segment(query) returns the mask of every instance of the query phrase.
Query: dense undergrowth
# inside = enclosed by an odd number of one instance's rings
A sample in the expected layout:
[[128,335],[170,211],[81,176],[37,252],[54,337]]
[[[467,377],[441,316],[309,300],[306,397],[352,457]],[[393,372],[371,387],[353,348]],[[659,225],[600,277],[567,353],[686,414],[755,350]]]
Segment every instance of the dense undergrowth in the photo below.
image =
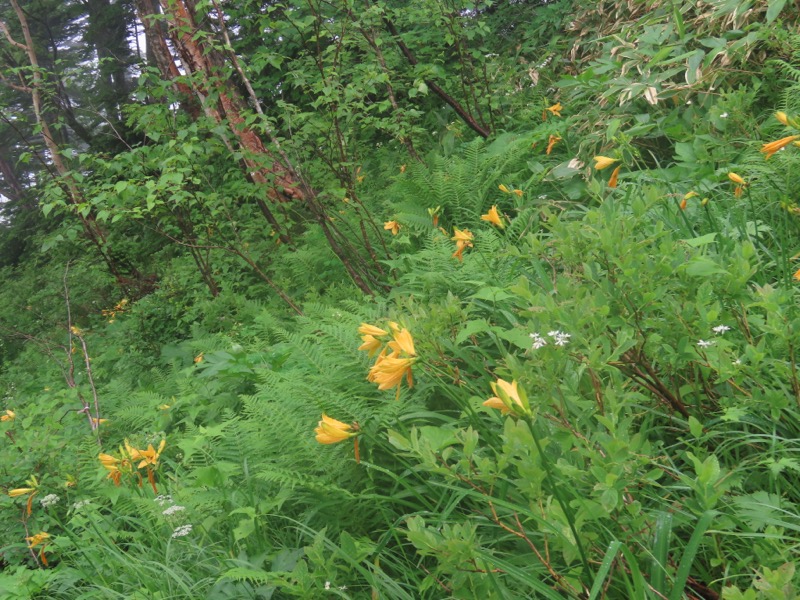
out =
[[[241,177],[239,161],[208,121],[183,122],[164,103],[129,106],[129,123],[147,142],[112,155],[87,152],[80,157],[80,183],[91,207],[71,206],[55,184],[40,199],[51,220],[20,263],[3,268],[0,310],[0,385],[3,391],[1,596],[5,598],[102,599],[366,598],[789,599],[797,597],[796,559],[800,540],[800,378],[797,373],[798,303],[800,115],[796,10],[784,2],[702,3],[631,2],[542,8],[542,25],[515,49],[523,57],[531,44],[547,48],[548,60],[529,66],[507,61],[494,66],[496,132],[484,141],[444,109],[395,126],[361,96],[335,120],[350,160],[331,166],[331,151],[319,137],[332,113],[286,104],[285,150],[308,166],[335,223],[351,237],[362,236],[378,267],[373,296],[359,289],[310,209],[285,203],[275,209],[281,226],[265,230],[257,222],[259,186]],[[88,249],[74,216],[85,210],[107,226],[118,250],[158,276],[122,290]],[[384,137],[358,133],[361,116]],[[300,59],[285,69],[297,79],[303,73]],[[421,72],[414,88],[421,94],[430,74]],[[307,81],[296,92],[324,94]],[[420,161],[402,143],[413,136]]]

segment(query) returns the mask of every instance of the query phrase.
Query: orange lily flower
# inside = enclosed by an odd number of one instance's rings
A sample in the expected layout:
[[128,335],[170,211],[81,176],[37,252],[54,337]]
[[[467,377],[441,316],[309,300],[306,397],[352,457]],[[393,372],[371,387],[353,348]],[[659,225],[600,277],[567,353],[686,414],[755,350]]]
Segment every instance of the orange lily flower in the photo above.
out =
[[30,549],[32,549],[39,545],[42,545],[39,555],[42,562],[45,566],[49,566],[45,556],[44,551],[50,537],[47,532],[41,532],[31,536],[24,538],[28,543]]
[[496,205],[493,205],[486,214],[480,216],[481,220],[487,221],[500,228],[503,229],[505,226],[498,212]]
[[619,161],[619,159],[615,158],[608,157],[602,156],[595,156],[594,159],[595,163],[594,168],[597,170],[602,170],[606,168]]
[[608,183],[608,188],[616,188],[618,181],[618,176],[622,165],[618,165],[613,171]]
[[385,330],[377,327],[366,323],[362,323],[359,328],[358,332],[363,335],[370,335],[380,337],[387,335],[389,333]]
[[358,350],[363,350],[367,351],[370,358],[381,348],[383,342],[377,338],[371,335],[366,335],[362,337],[363,344],[359,346]]
[[411,368],[417,358],[402,358],[392,355],[379,359],[371,369],[368,376],[369,380],[378,384],[378,390],[388,390],[397,386],[396,399],[399,398],[401,384],[404,377],[406,378],[409,388],[413,387],[413,380]]
[[25,482],[32,487],[29,487],[12,489],[8,491],[8,496],[12,498],[28,495],[28,498],[26,504],[26,511],[28,516],[30,516],[32,512],[32,504],[34,496],[38,493],[38,487],[36,484],[36,479],[32,477],[31,479]]
[[504,414],[512,413],[518,416],[531,414],[530,407],[526,395],[519,389],[516,381],[509,382],[498,378],[496,382],[491,382],[490,385],[495,395],[484,402],[483,405],[492,408],[498,409]]
[[556,143],[562,139],[557,135],[550,135],[549,137],[548,144],[546,150],[546,155],[550,155],[552,150]]
[[398,354],[402,351],[412,357],[416,355],[413,339],[410,333],[407,329],[402,329],[393,335],[393,341],[387,345],[393,350],[393,354]]
[[761,152],[765,154],[765,159],[768,159],[777,152],[800,137],[800,135],[792,135],[773,142],[762,144]]
[[747,185],[747,184],[743,178],[739,175],[738,174],[733,172],[729,172],[727,176],[732,182],[737,184],[740,185]]
[[322,420],[318,422],[317,428],[315,428],[316,440],[322,444],[332,444],[340,442],[355,436],[357,434],[353,425],[350,425],[329,417],[323,413]]
[[553,116],[561,117],[561,113],[560,112],[563,108],[560,102],[557,102],[557,103],[551,106],[546,108],[545,110],[550,112]]
[[463,261],[463,252],[466,247],[473,247],[472,241],[474,238],[473,234],[468,229],[460,230],[454,228],[455,235],[451,239],[456,242],[456,250],[452,256],[457,258],[461,261]]

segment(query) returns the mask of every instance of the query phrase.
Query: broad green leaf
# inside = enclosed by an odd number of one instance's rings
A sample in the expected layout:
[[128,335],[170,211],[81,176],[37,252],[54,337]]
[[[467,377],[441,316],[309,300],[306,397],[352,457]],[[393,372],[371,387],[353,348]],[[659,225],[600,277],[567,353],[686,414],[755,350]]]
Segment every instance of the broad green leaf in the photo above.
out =
[[785,6],[787,1],[788,0],[769,0],[769,1],[766,13],[766,23],[769,24],[773,22],[779,15]]

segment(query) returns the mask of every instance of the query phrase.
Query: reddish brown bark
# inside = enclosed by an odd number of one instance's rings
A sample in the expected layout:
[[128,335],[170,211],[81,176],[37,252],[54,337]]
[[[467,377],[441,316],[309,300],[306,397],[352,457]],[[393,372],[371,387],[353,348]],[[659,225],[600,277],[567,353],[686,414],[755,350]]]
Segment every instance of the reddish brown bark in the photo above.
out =
[[171,82],[180,99],[181,109],[195,119],[199,117],[202,110],[189,86],[177,80],[181,74],[176,64],[172,53],[167,44],[168,34],[161,21],[156,16],[158,12],[158,0],[135,0],[135,7],[144,30],[147,47],[147,57],[149,62],[158,68],[163,79]]
[[[230,83],[230,73],[226,63],[230,60],[252,96],[255,95],[233,52],[229,58],[204,40],[213,33],[200,31],[196,21],[194,0],[161,0],[161,7],[167,19],[167,28],[172,44],[177,51],[186,75],[192,75],[193,91],[206,115],[218,123],[226,123],[232,133],[243,156],[243,165],[252,181],[264,186],[268,198],[274,202],[296,201],[303,204],[321,228],[330,246],[358,287],[368,294],[372,294],[372,286],[377,284],[371,268],[344,234],[336,228],[312,187],[305,182],[271,133],[267,134],[271,147],[267,146],[261,136],[246,123],[245,116],[249,108],[236,86]],[[283,241],[289,241],[268,205],[260,200],[259,208]],[[221,28],[224,32],[224,21],[220,13]],[[137,9],[145,1],[137,0]],[[147,16],[140,13],[140,19],[144,20]],[[257,98],[253,97],[258,113]]]

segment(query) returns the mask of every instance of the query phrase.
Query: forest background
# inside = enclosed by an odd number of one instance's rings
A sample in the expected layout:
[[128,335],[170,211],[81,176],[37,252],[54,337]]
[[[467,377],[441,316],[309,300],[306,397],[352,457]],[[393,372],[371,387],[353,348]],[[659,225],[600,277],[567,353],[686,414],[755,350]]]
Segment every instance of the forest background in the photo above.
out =
[[800,528],[800,383],[795,358],[799,326],[800,210],[795,166],[800,166],[800,3],[784,0],[639,0],[584,2],[569,0],[307,0],[303,2],[188,0],[0,0],[0,491],[0,597],[41,599],[500,598],[789,600],[798,597]]

